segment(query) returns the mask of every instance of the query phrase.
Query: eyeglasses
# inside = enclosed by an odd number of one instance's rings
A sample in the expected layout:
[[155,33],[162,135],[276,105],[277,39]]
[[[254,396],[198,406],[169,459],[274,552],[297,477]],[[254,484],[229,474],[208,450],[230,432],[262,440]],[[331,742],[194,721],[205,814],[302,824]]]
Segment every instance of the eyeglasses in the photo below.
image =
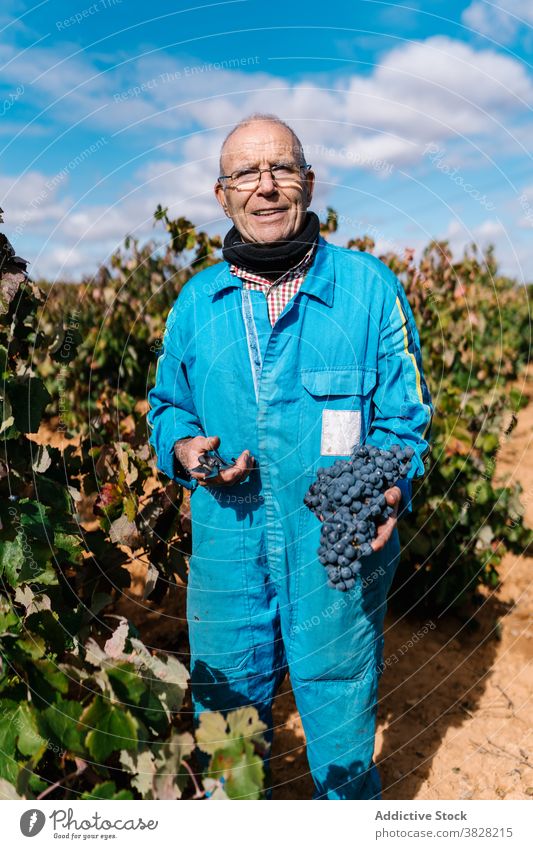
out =
[[279,186],[289,186],[299,181],[301,171],[308,172],[312,167],[310,164],[298,165],[277,164],[268,168],[262,169],[240,169],[235,171],[230,175],[221,175],[218,179],[224,189],[228,187],[243,190],[255,189],[259,184],[262,172],[270,172],[273,181]]

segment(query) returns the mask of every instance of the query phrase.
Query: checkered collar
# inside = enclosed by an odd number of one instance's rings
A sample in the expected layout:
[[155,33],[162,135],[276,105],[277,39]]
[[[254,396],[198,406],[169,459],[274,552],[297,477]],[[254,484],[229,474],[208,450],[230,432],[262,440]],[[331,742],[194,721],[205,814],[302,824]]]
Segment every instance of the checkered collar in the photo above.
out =
[[241,278],[254,282],[263,284],[269,288],[282,282],[288,278],[292,279],[297,276],[300,276],[309,268],[313,261],[315,251],[318,243],[316,241],[304,256],[296,265],[289,269],[274,281],[268,279],[247,269],[241,267],[234,264],[230,264],[229,269],[230,273]]

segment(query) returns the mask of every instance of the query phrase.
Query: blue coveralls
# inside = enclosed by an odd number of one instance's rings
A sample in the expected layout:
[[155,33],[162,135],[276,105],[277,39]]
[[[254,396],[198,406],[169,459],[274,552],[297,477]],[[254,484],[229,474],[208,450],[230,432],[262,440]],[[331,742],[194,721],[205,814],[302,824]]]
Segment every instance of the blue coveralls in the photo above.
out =
[[[271,730],[271,703],[288,667],[307,742],[307,754],[316,789],[314,799],[380,799],[381,785],[373,759],[378,683],[383,666],[383,626],[386,598],[400,555],[397,530],[383,550],[363,560],[363,568],[352,591],[344,593],[328,588],[326,572],[317,559],[321,523],[303,504],[303,498],[319,467],[348,456],[355,442],[384,446],[397,442],[415,449],[410,477],[423,475],[433,408],[422,370],[418,333],[402,285],[388,267],[371,255],[334,246],[320,237],[314,260],[299,290],[272,328],[263,292],[243,290],[243,281],[230,273],[227,261],[202,271],[188,281],[169,314],[154,387],[149,394],[151,439],[160,471],[190,489],[193,544],[187,593],[187,613],[191,651],[191,683],[195,716],[205,710],[224,710],[254,704]],[[248,448],[259,464],[246,482],[229,487],[202,487],[177,473],[173,443],[182,436],[219,435],[221,455],[229,460]],[[410,510],[410,480],[402,482],[402,508]]]

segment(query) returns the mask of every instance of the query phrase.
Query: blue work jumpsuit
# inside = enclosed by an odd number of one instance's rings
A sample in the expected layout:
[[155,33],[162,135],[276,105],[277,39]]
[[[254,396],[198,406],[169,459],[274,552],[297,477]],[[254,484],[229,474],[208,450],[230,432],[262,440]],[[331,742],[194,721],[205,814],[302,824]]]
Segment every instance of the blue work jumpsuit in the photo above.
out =
[[[378,683],[383,667],[383,626],[386,598],[400,555],[397,529],[383,550],[366,558],[353,590],[344,593],[328,588],[326,572],[317,559],[321,522],[303,505],[303,497],[319,468],[349,455],[352,445],[360,442],[385,447],[396,442],[415,449],[409,477],[423,475],[433,409],[422,369],[418,333],[402,285],[390,269],[370,254],[333,246],[320,236],[313,262],[301,286],[272,328],[263,292],[243,290],[243,281],[230,273],[227,261],[203,270],[187,282],[169,314],[148,415],[159,470],[191,490],[192,551],[187,592],[187,614],[191,651],[191,683],[195,718],[204,710],[226,710],[254,704],[271,732],[271,702],[288,668],[306,738],[308,760],[316,788],[314,799],[380,799],[381,783],[373,759]],[[177,438],[199,435],[219,435],[221,456],[230,460],[248,448],[259,464],[246,482],[229,487],[200,487],[175,466],[173,447]],[[402,507],[409,512],[411,480],[402,481]]]

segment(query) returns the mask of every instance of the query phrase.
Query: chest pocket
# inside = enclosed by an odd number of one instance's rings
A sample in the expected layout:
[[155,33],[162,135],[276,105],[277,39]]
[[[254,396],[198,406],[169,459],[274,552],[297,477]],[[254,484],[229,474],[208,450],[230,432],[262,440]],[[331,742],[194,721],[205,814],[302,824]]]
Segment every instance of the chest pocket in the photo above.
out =
[[353,446],[364,442],[370,425],[372,395],[377,379],[377,370],[352,366],[329,369],[305,369],[300,372],[301,392],[298,449],[305,473],[314,477],[320,464],[329,465],[336,459],[349,457]]
[[219,451],[222,457],[229,462],[232,457],[237,457],[244,449],[249,449],[253,454],[257,454],[256,420],[257,408],[249,365],[246,361],[241,369],[237,363],[232,369],[217,363],[206,369],[202,377],[195,380],[195,407],[205,435],[218,435],[221,441]]

